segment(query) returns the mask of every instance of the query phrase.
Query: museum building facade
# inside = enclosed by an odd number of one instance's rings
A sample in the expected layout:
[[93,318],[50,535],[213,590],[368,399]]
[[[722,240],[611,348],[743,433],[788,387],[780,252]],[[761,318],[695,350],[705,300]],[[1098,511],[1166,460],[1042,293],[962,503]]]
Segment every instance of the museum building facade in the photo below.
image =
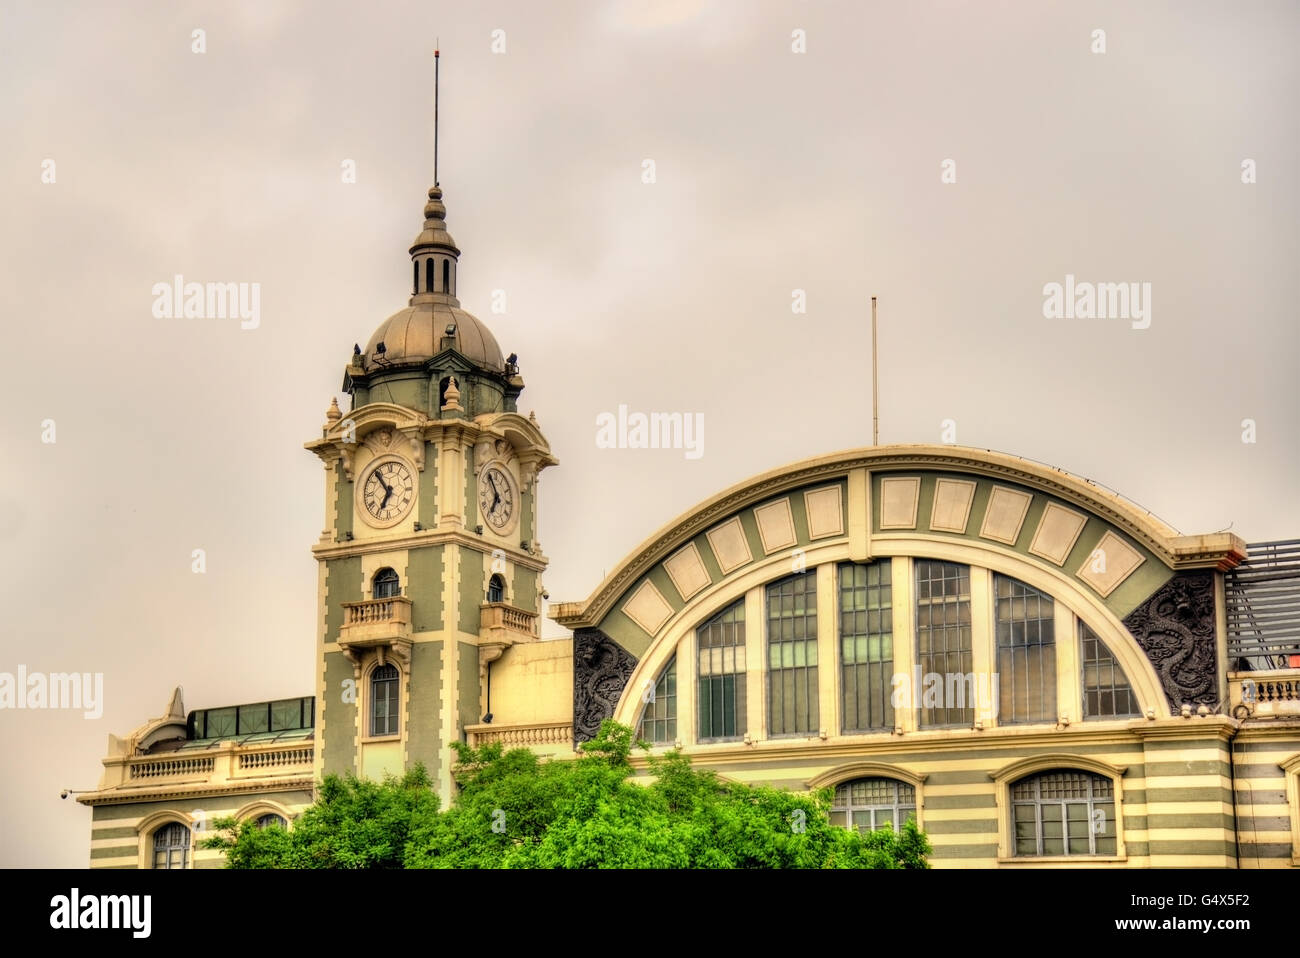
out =
[[1300,857],[1300,541],[1248,545],[1230,532],[1183,536],[1141,508],[1091,482],[1015,456],[949,445],[888,445],[849,450],[792,464],[730,487],[664,526],[627,557],[585,601],[549,604],[549,617],[572,631],[572,638],[540,640],[547,559],[538,540],[537,482],[556,460],[535,416],[519,414],[520,367],[455,296],[460,252],[447,229],[440,186],[429,189],[423,228],[410,248],[413,287],[407,307],[385,320],[344,369],[347,413],[334,401],[309,449],[323,464],[324,525],[313,552],[318,564],[316,687],[312,696],[187,712],[177,689],[159,717],[110,742],[99,787],[78,799],[92,808],[92,867],[220,867],[221,854],[197,848],[208,823],[224,814],[266,825],[293,823],[328,772],[378,777],[423,762],[445,804],[454,798],[451,742],[501,743],[565,760],[609,718],[635,727],[654,753],[676,748],[728,780],[801,790],[832,788],[832,821],[847,828],[898,827],[911,816],[931,838],[935,867],[1295,867]]

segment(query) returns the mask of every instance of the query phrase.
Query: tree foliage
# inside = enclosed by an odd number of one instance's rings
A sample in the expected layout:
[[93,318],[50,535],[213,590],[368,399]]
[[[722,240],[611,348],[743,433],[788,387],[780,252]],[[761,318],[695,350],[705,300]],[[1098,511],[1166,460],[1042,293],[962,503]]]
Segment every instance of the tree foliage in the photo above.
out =
[[452,806],[441,812],[423,767],[381,784],[327,776],[316,801],[289,830],[217,822],[224,833],[207,845],[226,849],[230,867],[467,868],[928,868],[929,842],[910,820],[899,835],[886,828],[866,835],[829,824],[830,789],[808,794],[723,782],[713,772],[692,768],[689,758],[676,751],[649,759],[649,784],[633,781],[631,729],[608,721],[575,761],[543,761],[524,748],[506,752],[496,744],[475,749],[457,742],[454,774],[461,792]]

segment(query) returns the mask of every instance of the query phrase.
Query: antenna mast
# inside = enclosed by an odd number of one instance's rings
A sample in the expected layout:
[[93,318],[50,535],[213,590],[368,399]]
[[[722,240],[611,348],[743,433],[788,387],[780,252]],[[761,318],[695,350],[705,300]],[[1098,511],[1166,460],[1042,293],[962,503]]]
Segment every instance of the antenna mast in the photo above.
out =
[[439,41],[436,37],[435,44],[435,101],[434,134],[434,184],[436,188],[439,184],[438,171],[438,100],[439,78]]
[[871,298],[872,312],[872,349],[873,383],[873,446],[879,445],[878,384],[877,335],[877,298],[874,294]]

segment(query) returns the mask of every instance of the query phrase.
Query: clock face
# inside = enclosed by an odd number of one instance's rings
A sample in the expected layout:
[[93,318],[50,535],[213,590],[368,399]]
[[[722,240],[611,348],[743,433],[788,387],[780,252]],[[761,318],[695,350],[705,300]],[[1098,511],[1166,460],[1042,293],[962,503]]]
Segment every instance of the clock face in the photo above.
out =
[[490,465],[482,471],[479,480],[479,491],[480,509],[488,525],[497,533],[504,533],[511,525],[515,514],[516,494],[513,480],[507,471],[496,465]]
[[382,527],[394,525],[407,515],[414,501],[415,483],[412,471],[402,460],[390,457],[379,461],[366,472],[361,484],[361,498],[362,514],[371,525]]

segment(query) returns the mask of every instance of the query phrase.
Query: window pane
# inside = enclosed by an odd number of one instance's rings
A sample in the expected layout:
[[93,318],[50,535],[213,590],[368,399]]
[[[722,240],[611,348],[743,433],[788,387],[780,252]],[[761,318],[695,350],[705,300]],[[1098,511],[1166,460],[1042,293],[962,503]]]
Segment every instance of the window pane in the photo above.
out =
[[1068,769],[1057,769],[1031,776],[1012,785],[1014,839],[1017,855],[1069,855],[1114,854],[1117,843],[1114,815],[1113,785],[1110,779],[1090,773]]
[[674,656],[661,674],[655,685],[652,697],[645,705],[637,731],[637,737],[656,745],[673,745],[677,739],[676,716],[676,677]]
[[[918,560],[915,564],[917,587],[917,668],[922,680],[923,697],[919,704],[921,727],[973,724],[975,713],[971,703],[964,700],[952,701],[948,690],[965,689],[968,679],[973,679],[971,648],[969,566],[928,560]],[[936,676],[938,695],[925,696],[924,690],[931,674]]]
[[852,826],[865,831],[882,827],[894,828],[895,824],[915,815],[915,789],[910,785],[887,778],[868,778],[844,783],[837,787],[830,815],[831,824],[846,827],[852,821]]
[[1108,648],[1081,619],[1078,624],[1081,660],[1083,671],[1083,702],[1085,719],[1135,717],[1141,714],[1130,684],[1121,667]]
[[994,579],[998,674],[999,724],[1055,722],[1057,718],[1054,602],[1052,598],[1013,578],[995,573]]
[[207,717],[206,738],[217,738],[227,736],[233,736],[237,734],[236,717],[236,709],[232,707],[207,710]]
[[813,733],[818,729],[816,583],[816,573],[808,570],[767,586],[769,728],[772,735]]

